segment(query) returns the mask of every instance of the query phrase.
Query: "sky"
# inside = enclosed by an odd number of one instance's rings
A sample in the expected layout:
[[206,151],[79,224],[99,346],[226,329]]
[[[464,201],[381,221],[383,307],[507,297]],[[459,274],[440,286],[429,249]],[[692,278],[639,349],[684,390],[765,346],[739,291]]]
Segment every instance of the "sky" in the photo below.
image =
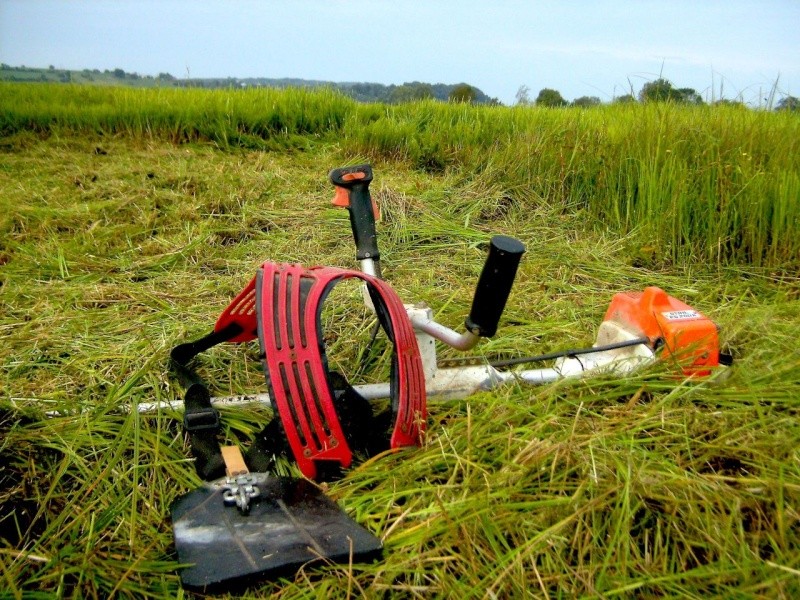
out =
[[544,0],[540,1],[410,0],[240,0],[0,0],[0,61],[9,65],[66,69],[120,69],[145,75],[169,73],[177,77],[287,77],[340,82],[357,81],[396,84],[413,81],[432,83],[468,83],[506,104],[513,104],[520,86],[527,86],[532,100],[542,88],[557,89],[567,100],[594,95],[605,101],[640,89],[647,82],[663,76],[677,87],[692,87],[706,99],[737,98],[758,106],[775,88],[777,99],[784,95],[800,96],[800,0]]

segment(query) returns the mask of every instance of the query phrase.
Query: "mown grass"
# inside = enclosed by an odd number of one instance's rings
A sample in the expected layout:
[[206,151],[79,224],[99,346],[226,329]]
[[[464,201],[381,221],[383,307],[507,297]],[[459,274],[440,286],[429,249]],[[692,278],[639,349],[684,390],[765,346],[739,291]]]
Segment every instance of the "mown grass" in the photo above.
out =
[[[251,597],[691,597],[794,598],[800,591],[800,471],[798,411],[800,407],[800,285],[791,255],[778,252],[747,263],[744,254],[705,259],[701,244],[678,251],[664,238],[643,235],[649,225],[617,183],[619,214],[591,205],[603,195],[588,180],[558,178],[611,164],[626,149],[640,164],[651,155],[650,171],[600,169],[605,176],[653,183],[649,202],[669,204],[655,189],[681,190],[704,168],[715,178],[744,151],[764,170],[762,191],[780,171],[796,178],[796,160],[761,146],[792,123],[762,114],[684,112],[648,107],[590,113],[424,106],[389,109],[344,103],[341,130],[271,133],[275,150],[246,148],[206,137],[164,137],[154,130],[84,130],[80,124],[25,127],[3,138],[0,159],[0,425],[3,468],[0,474],[0,589],[6,597],[181,597],[169,520],[169,503],[198,484],[175,413],[137,414],[126,407],[178,397],[181,391],[168,373],[166,356],[173,344],[205,332],[263,259],[352,266],[354,261],[346,214],[330,208],[329,168],[370,159],[376,171],[373,193],[382,205],[381,245],[386,276],[405,298],[427,300],[441,321],[457,328],[465,316],[489,236],[498,231],[522,238],[528,250],[498,335],[478,348],[485,355],[509,357],[589,344],[613,292],[656,284],[704,312],[720,324],[723,347],[737,358],[730,375],[703,382],[677,379],[666,364],[625,379],[599,379],[533,388],[513,386],[448,404],[433,403],[426,447],[362,461],[328,492],[350,514],[385,541],[385,559],[372,565],[308,567],[292,578],[251,589]],[[215,347],[198,365],[217,395],[264,389],[255,347]],[[370,323],[327,320],[332,360],[351,365]],[[226,438],[246,445],[268,417],[261,407],[226,410]],[[426,137],[442,140],[442,166],[419,159]],[[708,204],[697,209],[696,224],[711,227]],[[519,122],[515,136],[502,136],[502,122]],[[358,110],[375,126],[350,127]],[[404,119],[417,124],[406,137],[396,133]],[[698,137],[679,145],[693,120]],[[512,139],[523,139],[514,167]],[[669,126],[655,128],[660,109]]]

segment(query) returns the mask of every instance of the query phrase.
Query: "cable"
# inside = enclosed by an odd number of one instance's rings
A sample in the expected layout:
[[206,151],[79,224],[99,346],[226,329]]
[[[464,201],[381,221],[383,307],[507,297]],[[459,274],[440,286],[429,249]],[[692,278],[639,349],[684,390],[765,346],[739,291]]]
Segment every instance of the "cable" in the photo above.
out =
[[588,348],[566,350],[534,356],[494,361],[489,362],[490,366],[497,368],[544,361],[564,357],[576,358],[577,356],[639,345],[658,346],[658,341],[653,344],[650,339],[646,337],[636,339]]

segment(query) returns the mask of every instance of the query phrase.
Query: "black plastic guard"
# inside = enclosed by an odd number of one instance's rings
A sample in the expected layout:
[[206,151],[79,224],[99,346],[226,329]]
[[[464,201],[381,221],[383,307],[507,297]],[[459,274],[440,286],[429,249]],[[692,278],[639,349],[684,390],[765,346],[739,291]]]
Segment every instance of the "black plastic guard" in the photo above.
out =
[[180,563],[190,565],[180,571],[183,586],[195,590],[209,592],[234,590],[264,580],[292,574],[305,564],[320,561],[342,563],[370,561],[381,557],[382,549],[381,541],[354,521],[309,481],[257,474],[260,480],[258,497],[252,500],[249,512],[246,516],[235,507],[224,504],[220,480],[188,493],[175,501],[171,507],[175,543]]

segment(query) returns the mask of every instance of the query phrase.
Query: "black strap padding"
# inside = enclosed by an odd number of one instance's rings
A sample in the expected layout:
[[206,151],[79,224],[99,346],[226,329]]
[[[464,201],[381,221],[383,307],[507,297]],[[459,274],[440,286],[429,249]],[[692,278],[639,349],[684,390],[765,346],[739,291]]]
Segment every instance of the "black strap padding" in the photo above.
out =
[[[342,375],[333,371],[330,375],[336,409],[349,447],[354,451],[370,456],[383,451],[389,448],[387,432],[394,421],[391,409],[374,416],[369,402],[350,385]],[[246,463],[251,470],[257,472],[265,472],[274,471],[276,457],[291,456],[290,447],[280,419],[277,415],[256,435],[245,457]],[[334,461],[317,461],[317,481],[331,481],[341,477],[342,471],[339,464]]]
[[334,404],[347,442],[352,451],[372,456],[389,448],[389,437],[387,433],[393,421],[393,415],[390,409],[376,416],[370,403],[350,385],[342,375],[336,372],[330,372],[331,385],[334,390]]
[[184,409],[183,428],[189,439],[192,454],[195,458],[195,467],[199,476],[205,480],[217,479],[225,474],[225,467],[217,438],[221,430],[218,411],[212,407],[208,389],[194,370],[187,366],[194,356],[241,333],[242,327],[236,323],[231,323],[223,329],[211,333],[195,341],[175,346],[170,353],[172,370],[186,388],[184,399]]
[[267,424],[254,438],[249,449],[244,456],[245,462],[250,470],[254,472],[273,472],[276,458],[283,456],[289,456],[289,445],[280,419],[275,415]]
[[175,346],[170,353],[171,358],[180,365],[186,365],[196,355],[218,344],[226,341],[240,334],[243,330],[241,326],[235,322],[231,322],[225,327],[218,331],[213,331],[200,339]]

